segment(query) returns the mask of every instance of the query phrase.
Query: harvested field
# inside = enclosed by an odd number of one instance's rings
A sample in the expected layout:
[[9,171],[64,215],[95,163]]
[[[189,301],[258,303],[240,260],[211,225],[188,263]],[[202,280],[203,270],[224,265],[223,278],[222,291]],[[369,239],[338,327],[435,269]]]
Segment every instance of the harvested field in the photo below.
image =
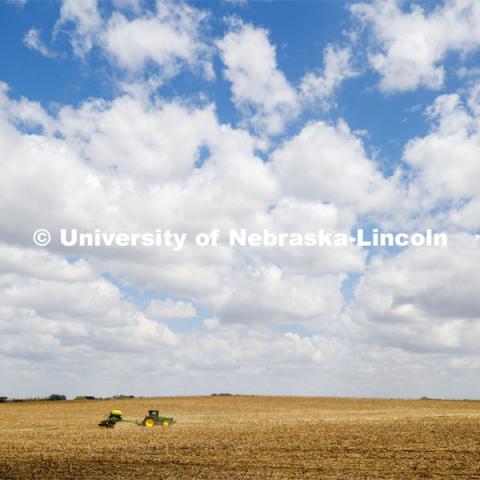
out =
[[[65,402],[31,402],[0,405],[0,478],[4,480],[25,479],[135,479],[151,478],[174,479],[339,479],[480,478],[480,402],[468,401],[396,400],[235,396],[231,397],[194,397]],[[113,408],[120,408],[126,417],[141,419],[149,408],[159,408],[161,413],[174,416],[179,424],[165,430],[159,427],[149,429],[130,424],[121,424],[113,429],[100,429],[96,424]]]

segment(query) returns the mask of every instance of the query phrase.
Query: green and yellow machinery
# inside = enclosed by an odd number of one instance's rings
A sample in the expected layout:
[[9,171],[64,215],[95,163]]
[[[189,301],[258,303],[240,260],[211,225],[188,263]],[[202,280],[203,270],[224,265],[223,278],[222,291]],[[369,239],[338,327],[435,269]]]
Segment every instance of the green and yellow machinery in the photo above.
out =
[[120,422],[125,423],[132,423],[149,428],[156,426],[161,426],[165,428],[170,426],[176,423],[175,419],[171,417],[165,416],[159,414],[159,410],[149,410],[147,414],[142,421],[127,419],[124,418],[122,412],[119,410],[113,410],[109,413],[108,417],[101,421],[98,425],[102,427],[110,428],[114,428],[116,424]]

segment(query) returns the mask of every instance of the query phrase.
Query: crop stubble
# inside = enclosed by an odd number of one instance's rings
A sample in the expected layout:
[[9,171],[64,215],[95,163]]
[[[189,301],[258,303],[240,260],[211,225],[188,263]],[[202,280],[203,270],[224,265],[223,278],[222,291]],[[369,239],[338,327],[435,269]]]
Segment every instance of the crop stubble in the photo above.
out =
[[[229,397],[194,397],[65,402],[32,402],[0,405],[0,476],[1,480],[34,479],[126,479],[151,478],[174,479],[350,479],[457,478],[480,479],[480,402],[465,401],[399,400],[278,397],[233,396]],[[114,429],[100,429],[96,424],[111,409],[120,408],[126,417],[142,418],[148,409],[158,407],[162,413],[174,416],[179,424],[169,429],[156,428],[148,429],[129,424],[120,424]]]

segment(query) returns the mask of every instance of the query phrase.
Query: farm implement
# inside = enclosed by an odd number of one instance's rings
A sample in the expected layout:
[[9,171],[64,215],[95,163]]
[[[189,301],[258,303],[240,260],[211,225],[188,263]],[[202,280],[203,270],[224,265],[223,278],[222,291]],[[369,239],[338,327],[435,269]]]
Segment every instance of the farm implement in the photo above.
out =
[[124,418],[122,412],[119,410],[112,410],[107,417],[98,424],[101,427],[114,428],[117,423],[131,423],[149,428],[156,426],[161,426],[165,428],[170,426],[177,422],[171,417],[164,416],[160,415],[158,410],[149,410],[147,414],[142,421],[129,419]]

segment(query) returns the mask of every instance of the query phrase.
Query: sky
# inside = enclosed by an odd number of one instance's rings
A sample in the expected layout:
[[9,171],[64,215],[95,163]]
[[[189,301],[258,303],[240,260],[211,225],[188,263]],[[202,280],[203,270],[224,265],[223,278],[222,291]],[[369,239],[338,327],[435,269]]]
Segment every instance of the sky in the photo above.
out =
[[[479,398],[480,345],[480,71],[480,4],[474,0],[424,1],[289,1],[5,0],[0,2],[0,359],[1,396],[30,397],[58,393],[68,395],[186,395],[225,392],[245,394]],[[310,247],[200,246],[193,239],[200,233],[244,228],[250,232],[352,232],[359,228],[392,232],[447,232],[448,247],[408,246],[400,248]],[[180,232],[188,238],[179,252],[165,246],[66,246],[60,240],[60,230],[117,233]],[[38,247],[31,236],[37,229],[48,229],[53,241]]]

